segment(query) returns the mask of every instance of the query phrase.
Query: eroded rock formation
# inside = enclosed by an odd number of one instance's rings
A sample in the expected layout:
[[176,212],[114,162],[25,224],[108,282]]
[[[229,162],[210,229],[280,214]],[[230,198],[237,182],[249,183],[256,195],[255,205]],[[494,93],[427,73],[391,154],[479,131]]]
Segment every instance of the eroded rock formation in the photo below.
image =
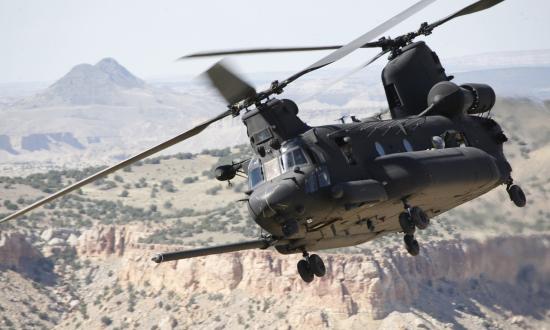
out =
[[0,236],[0,263],[1,267],[8,268],[18,271],[24,271],[32,263],[42,258],[40,251],[27,241],[25,235],[17,232],[10,233],[5,233]]
[[309,284],[303,283],[296,272],[296,265],[299,255],[280,255],[273,251],[249,251],[170,262],[158,265],[149,260],[154,251],[159,251],[174,247],[158,246],[154,247],[136,244],[126,228],[102,227],[85,233],[81,236],[79,251],[83,256],[113,255],[120,258],[119,279],[140,286],[146,283],[159,290],[163,288],[175,291],[185,299],[197,293],[225,293],[244,292],[249,296],[259,299],[274,297],[287,300],[302,317],[310,315],[298,312],[308,310],[315,314],[315,319],[322,321],[324,312],[343,318],[349,318],[359,314],[374,319],[382,319],[394,311],[405,310],[419,303],[418,299],[423,296],[425,290],[444,290],[451,295],[472,290],[472,295],[478,290],[492,290],[499,287],[508,288],[521,286],[523,292],[536,292],[550,275],[550,260],[547,256],[550,245],[550,235],[493,238],[482,242],[473,240],[434,242],[424,244],[421,255],[415,258],[396,248],[388,248],[369,255],[323,254],[328,270],[326,276]]

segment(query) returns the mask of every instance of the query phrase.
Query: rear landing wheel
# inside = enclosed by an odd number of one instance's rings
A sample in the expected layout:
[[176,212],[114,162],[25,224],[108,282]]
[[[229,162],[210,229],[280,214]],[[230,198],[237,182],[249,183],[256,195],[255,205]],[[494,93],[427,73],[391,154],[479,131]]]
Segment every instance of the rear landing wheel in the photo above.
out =
[[413,235],[415,231],[415,225],[410,216],[408,212],[404,212],[399,215],[399,221],[402,231],[406,234]]
[[412,221],[417,228],[422,230],[427,228],[430,222],[430,220],[426,213],[420,208],[418,207],[412,207],[410,210],[410,216],[412,220]]
[[522,189],[517,185],[512,185],[507,188],[507,191],[509,195],[509,196],[513,203],[518,207],[524,207],[526,204],[526,198],[524,193]]
[[414,235],[405,234],[404,239],[405,247],[408,253],[413,256],[417,256],[419,253],[419,245],[418,241],[414,238]]
[[314,278],[314,274],[311,268],[309,263],[305,260],[300,260],[297,265],[298,272],[300,276],[304,282],[308,283],[312,282]]

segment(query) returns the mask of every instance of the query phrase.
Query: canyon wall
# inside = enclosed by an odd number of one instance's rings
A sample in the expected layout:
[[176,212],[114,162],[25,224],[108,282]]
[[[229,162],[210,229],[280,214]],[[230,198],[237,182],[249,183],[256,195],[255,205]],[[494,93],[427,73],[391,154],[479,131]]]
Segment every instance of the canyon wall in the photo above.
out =
[[[317,311],[338,318],[345,319],[359,314],[375,320],[384,318],[393,311],[406,311],[412,306],[421,305],[425,289],[444,290],[452,296],[458,291],[472,290],[473,294],[489,289],[488,281],[493,287],[512,288],[521,286],[522,290],[534,293],[541,287],[545,287],[550,274],[550,235],[496,237],[481,241],[472,240],[429,242],[423,243],[420,257],[411,257],[401,248],[389,248],[377,251],[370,255],[344,254],[327,254],[320,252],[327,266],[327,275],[309,284],[303,283],[296,272],[296,263],[301,255],[282,255],[270,250],[247,251],[164,263],[157,265],[149,259],[157,251],[175,250],[174,246],[162,246],[142,245],[135,242],[129,228],[102,227],[84,233],[80,238],[78,250],[83,257],[117,259],[120,264],[118,275],[119,279],[141,287],[146,283],[159,290],[166,289],[175,291],[184,299],[189,299],[196,293],[215,293],[232,294],[239,292],[255,299],[267,299],[271,297],[285,300],[300,317],[305,317],[303,311]],[[513,304],[513,297],[509,297],[503,304]]]

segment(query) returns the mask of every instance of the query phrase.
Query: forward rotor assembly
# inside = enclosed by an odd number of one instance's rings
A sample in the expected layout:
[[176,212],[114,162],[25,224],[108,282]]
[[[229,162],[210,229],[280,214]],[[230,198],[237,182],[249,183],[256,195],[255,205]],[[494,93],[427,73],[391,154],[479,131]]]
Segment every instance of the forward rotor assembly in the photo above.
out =
[[[214,88],[216,88],[229,104],[228,107],[233,111],[233,115],[236,116],[243,109],[259,103],[274,94],[280,94],[287,85],[306,74],[326,66],[339,60],[360,48],[364,48],[369,42],[395,26],[422,9],[436,1],[437,0],[421,0],[397,15],[393,17],[345,45],[341,46],[308,47],[296,48],[270,48],[224,51],[197,53],[181,57],[180,60],[185,59],[203,57],[238,54],[265,53],[291,51],[322,50],[336,49],[335,50],[306,68],[298,72],[282,81],[273,81],[268,89],[252,94],[251,86],[246,83],[227,67],[222,62],[218,62],[206,72]],[[231,86],[226,83],[230,81],[234,83]]]

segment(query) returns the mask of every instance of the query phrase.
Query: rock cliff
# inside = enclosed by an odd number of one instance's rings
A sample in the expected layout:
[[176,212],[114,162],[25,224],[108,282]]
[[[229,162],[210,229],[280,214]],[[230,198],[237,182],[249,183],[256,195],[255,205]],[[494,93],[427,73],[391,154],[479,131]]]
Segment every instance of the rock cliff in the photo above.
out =
[[42,255],[39,250],[29,243],[26,239],[25,235],[17,232],[13,232],[11,233],[3,233],[0,237],[0,265],[5,268],[9,268],[18,271],[25,271],[27,267],[35,261],[42,258]]
[[49,284],[55,282],[55,277],[53,273],[53,265],[42,253],[39,249],[28,242],[26,236],[17,232],[3,233],[0,237],[0,270],[13,270],[36,281]]
[[[438,320],[432,320],[428,324],[442,326],[451,321],[457,311],[469,312],[475,315],[484,313],[477,304],[483,303],[489,296],[512,314],[532,316],[548,308],[548,280],[550,273],[550,259],[548,253],[550,246],[550,236],[546,235],[524,237],[516,236],[493,238],[482,241],[471,240],[434,242],[423,244],[421,256],[414,258],[397,248],[389,248],[375,251],[370,255],[330,254],[322,253],[328,268],[326,276],[309,284],[303,283],[298,277],[295,264],[300,255],[280,255],[273,251],[249,251],[185,260],[157,265],[149,260],[154,251],[167,250],[166,246],[137,245],[127,228],[102,227],[85,233],[81,237],[78,251],[84,257],[119,258],[118,279],[138,287],[150,286],[156,290],[170,290],[177,293],[183,300],[192,301],[199,294],[221,294],[226,297],[241,296],[258,301],[274,299],[280,304],[288,307],[284,313],[290,325],[296,326],[306,321],[311,325],[328,326],[361,320],[360,325],[365,319],[380,320],[388,317],[395,317],[394,313],[415,310],[432,315],[444,315]],[[523,310],[522,299],[540,299],[540,311]],[[191,317],[201,317],[199,313]]]

